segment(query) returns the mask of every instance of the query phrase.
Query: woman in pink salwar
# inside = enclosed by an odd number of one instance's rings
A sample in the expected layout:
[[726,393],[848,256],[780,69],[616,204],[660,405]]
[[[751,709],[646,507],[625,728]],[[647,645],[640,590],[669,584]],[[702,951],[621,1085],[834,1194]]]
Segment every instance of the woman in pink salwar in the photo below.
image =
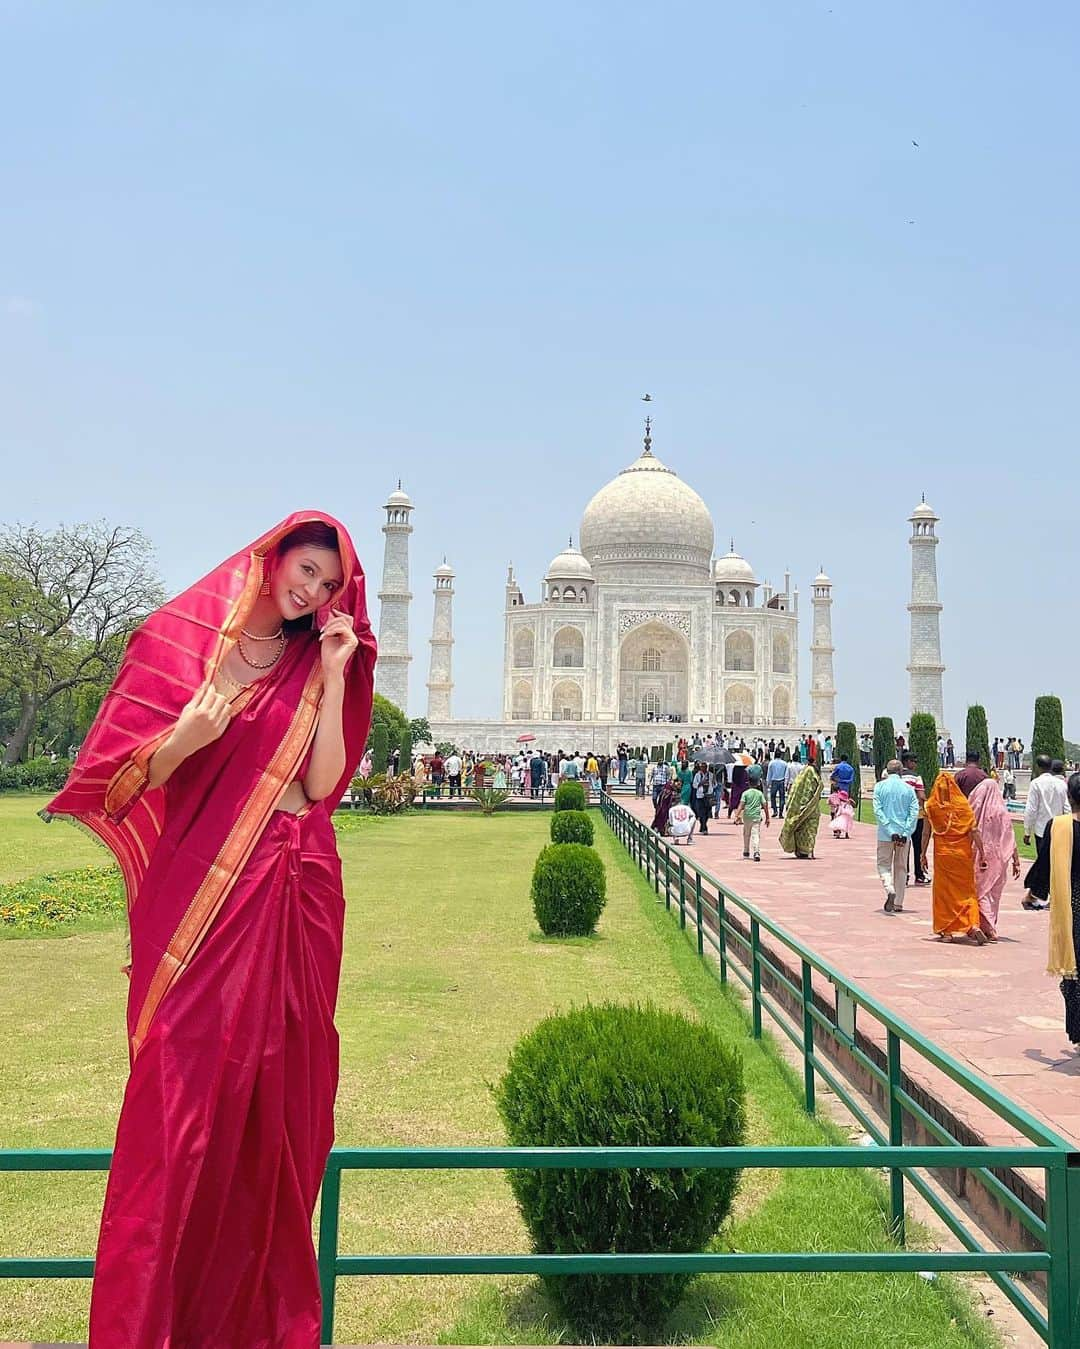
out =
[[1014,878],[1020,875],[1020,862],[1013,823],[1003,799],[999,784],[991,778],[987,778],[970,791],[969,802],[975,814],[978,832],[982,843],[982,859],[974,868],[981,929],[990,941],[996,941],[1000,902],[1010,869]]
[[332,1138],[339,1041],[333,1021],[341,957],[344,901],[331,814],[362,754],[370,719],[375,645],[367,619],[363,575],[347,532],[329,516],[303,511],[286,520],[152,615],[135,634],[67,784],[46,813],[73,817],[91,829],[117,856],[127,889],[131,950],[127,1024],[130,1065],[99,1237],[90,1315],[92,1349],[318,1349],[322,1314],[310,1222]]

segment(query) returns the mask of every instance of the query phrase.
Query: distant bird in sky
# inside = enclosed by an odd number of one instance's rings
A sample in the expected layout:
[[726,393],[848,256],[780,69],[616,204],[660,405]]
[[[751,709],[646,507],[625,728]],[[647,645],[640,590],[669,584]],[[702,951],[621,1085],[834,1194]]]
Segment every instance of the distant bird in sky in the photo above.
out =
[[647,394],[642,397],[641,401],[644,401],[648,402],[653,400],[651,394]]
[[919,148],[919,144],[916,140],[912,140],[911,144],[917,148]]
[[906,222],[910,225],[912,225],[916,223],[914,219],[910,219]]

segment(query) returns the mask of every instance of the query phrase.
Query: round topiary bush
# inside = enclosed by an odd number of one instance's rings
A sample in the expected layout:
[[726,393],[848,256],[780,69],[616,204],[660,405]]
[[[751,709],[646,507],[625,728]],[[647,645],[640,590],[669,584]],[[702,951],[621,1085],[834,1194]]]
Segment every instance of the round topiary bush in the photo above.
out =
[[[741,1057],[704,1024],[651,1006],[589,1005],[544,1020],[518,1042],[494,1097],[512,1146],[738,1146],[745,1138],[745,1097]],[[730,1210],[738,1180],[737,1171],[712,1169],[515,1170],[509,1179],[536,1253],[700,1252],[717,1232]],[[660,1343],[656,1337],[693,1276],[685,1274],[545,1276],[544,1283],[583,1339],[604,1343]]]
[[566,810],[584,811],[586,804],[584,785],[580,781],[568,780],[558,784],[554,796],[554,810],[558,812]]
[[606,881],[603,862],[592,848],[580,843],[554,843],[541,850],[537,858],[532,879],[531,893],[535,915],[543,932],[550,936],[585,936],[593,932],[606,900]]
[[550,822],[550,836],[553,843],[576,843],[592,845],[594,841],[594,826],[586,811],[562,810],[552,814]]

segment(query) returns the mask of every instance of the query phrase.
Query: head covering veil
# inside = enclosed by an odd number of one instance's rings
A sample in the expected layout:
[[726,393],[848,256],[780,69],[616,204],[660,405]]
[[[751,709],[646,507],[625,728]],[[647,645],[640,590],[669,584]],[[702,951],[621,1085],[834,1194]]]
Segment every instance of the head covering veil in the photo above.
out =
[[[361,757],[370,724],[376,644],[367,615],[364,575],[350,537],[341,523],[319,510],[295,512],[150,615],[132,635],[117,674],[89,732],[65,786],[41,815],[68,817],[92,831],[114,854],[124,876],[130,911],[163,828],[166,787],[148,788],[149,758],[169,734],[186,703],[213,677],[236,642],[272,569],[276,548],[289,533],[305,524],[321,522],[336,530],[344,584],[315,615],[316,628],[324,626],[333,607],[350,615],[360,644],[347,668],[343,720],[347,767],[330,800],[336,804]],[[322,693],[320,650],[313,631],[294,638],[273,675],[279,698],[291,699],[288,728],[275,742],[254,743],[251,796],[266,817],[299,769],[313,737]],[[259,696],[258,683],[243,691],[233,703],[237,713]]]

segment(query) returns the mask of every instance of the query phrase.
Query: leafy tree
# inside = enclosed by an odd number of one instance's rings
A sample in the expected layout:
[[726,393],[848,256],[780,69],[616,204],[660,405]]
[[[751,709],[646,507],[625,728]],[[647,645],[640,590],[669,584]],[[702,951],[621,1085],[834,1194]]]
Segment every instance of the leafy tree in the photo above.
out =
[[1036,757],[1044,753],[1052,760],[1065,758],[1065,744],[1063,732],[1063,717],[1061,699],[1053,694],[1036,697],[1034,711],[1034,724],[1031,745],[1032,775],[1037,777],[1038,771],[1035,765]]
[[935,720],[932,714],[920,712],[911,714],[909,733],[909,747],[915,755],[919,772],[928,794],[939,772],[939,762],[937,748],[938,733]]
[[16,705],[13,722],[3,727],[8,740],[3,762],[14,765],[22,757],[44,711],[61,696],[91,686],[101,694],[115,675],[129,634],[165,597],[152,565],[152,548],[144,533],[134,528],[94,522],[61,527],[48,533],[20,523],[0,529],[0,687]]
[[379,693],[373,695],[372,721],[368,744],[373,747],[375,727],[381,724],[387,727],[388,753],[399,747],[403,733],[408,729],[409,723],[405,715],[396,705]]
[[432,742],[432,735],[429,721],[427,717],[420,717],[410,720],[409,725],[413,744]]
[[879,780],[884,773],[886,764],[896,756],[896,735],[892,719],[888,715],[874,718],[873,729],[873,760],[875,781]]
[[982,705],[972,705],[967,709],[965,743],[965,750],[969,752],[978,750],[980,758],[980,766],[985,772],[989,772],[992,766],[986,712]]

